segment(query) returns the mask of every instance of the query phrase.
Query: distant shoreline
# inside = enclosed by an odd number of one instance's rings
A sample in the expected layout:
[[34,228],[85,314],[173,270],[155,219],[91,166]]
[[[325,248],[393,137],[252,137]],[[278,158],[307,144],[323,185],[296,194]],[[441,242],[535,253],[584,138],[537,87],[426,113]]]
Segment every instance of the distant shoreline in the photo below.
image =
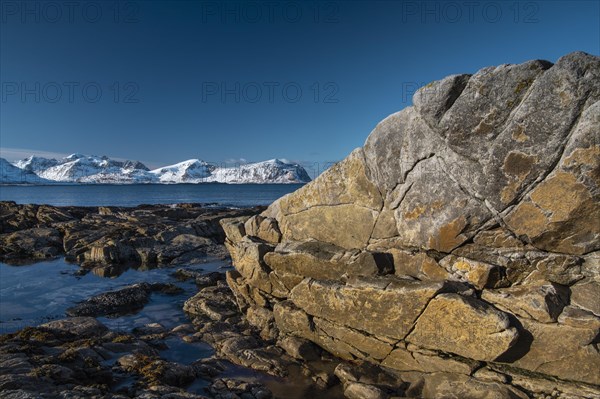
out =
[[38,184],[28,183],[4,183],[0,182],[0,186],[32,187],[49,187],[64,186],[175,186],[173,185],[182,186],[213,185],[233,185],[237,186],[242,185],[263,186],[276,185],[274,186],[301,185],[309,184],[306,182],[296,182],[282,183],[284,182],[277,183],[273,182],[263,183],[241,182],[238,183],[234,182],[203,182],[191,183],[187,182],[157,183],[153,182],[149,183],[142,183],[138,182],[134,183],[83,183],[67,182],[45,183]]

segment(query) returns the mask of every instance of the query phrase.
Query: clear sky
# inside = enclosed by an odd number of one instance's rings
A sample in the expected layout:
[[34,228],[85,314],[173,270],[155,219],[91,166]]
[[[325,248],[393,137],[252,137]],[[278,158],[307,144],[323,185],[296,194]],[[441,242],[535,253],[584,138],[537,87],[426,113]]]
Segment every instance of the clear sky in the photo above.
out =
[[576,50],[600,54],[600,1],[305,1],[266,2],[134,1],[0,1],[0,145],[4,158],[13,159],[33,152],[42,155],[81,153],[139,160],[155,167],[197,157],[211,162],[256,161],[279,157],[310,165],[339,160],[361,144],[379,120],[411,104],[411,96],[417,87],[455,73],[473,73],[482,67],[540,58],[554,62],[561,56]]

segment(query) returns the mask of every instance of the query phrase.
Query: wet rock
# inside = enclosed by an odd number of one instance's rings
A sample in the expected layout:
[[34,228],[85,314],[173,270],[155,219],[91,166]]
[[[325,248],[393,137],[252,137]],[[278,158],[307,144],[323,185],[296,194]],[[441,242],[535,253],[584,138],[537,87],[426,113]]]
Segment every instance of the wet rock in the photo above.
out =
[[198,270],[192,270],[181,268],[175,271],[172,275],[176,278],[181,281],[186,281],[191,279],[195,279],[194,280],[198,277],[202,276],[202,272]]
[[62,397],[64,391],[73,391],[73,397],[86,397],[85,392],[93,386],[97,387],[94,395],[102,397],[108,393],[108,386],[113,383],[113,376],[108,367],[103,363],[108,355],[101,345],[110,341],[111,334],[106,327],[93,318],[83,317],[77,317],[60,320],[56,320],[37,327],[29,327],[15,333],[3,335],[0,339],[0,389],[3,397]]
[[195,330],[193,324],[189,323],[185,323],[187,324],[182,324],[175,327],[170,331],[173,333],[182,334],[189,333],[193,333]]
[[168,294],[177,294],[183,291],[180,288],[171,284],[157,283],[139,283],[121,289],[100,294],[92,297],[68,309],[66,313],[71,316],[91,316],[114,315],[123,314],[141,309],[147,303],[152,292],[160,292]]
[[20,261],[29,259],[34,260],[39,260],[52,258],[62,254],[62,239],[59,232],[55,229],[49,228],[32,228],[7,234],[0,234],[0,259],[8,263],[19,263]]
[[225,274],[218,272],[213,272],[206,274],[202,274],[195,277],[196,285],[200,288],[208,286],[212,286],[217,284],[217,282],[225,280]]
[[194,369],[192,367],[162,360],[141,354],[129,354],[118,359],[118,365],[126,371],[138,374],[146,380],[149,384],[156,385],[168,385],[181,387],[186,385],[195,379]]
[[171,386],[159,385],[153,385],[145,389],[139,389],[134,392],[134,397],[137,399],[160,399],[164,398],[173,399],[208,399],[208,397],[206,396],[190,393],[181,388]]
[[139,327],[135,327],[132,331],[133,334],[140,336],[167,336],[167,331],[161,324],[157,323],[151,323]]
[[232,399],[236,398],[245,399],[272,399],[272,393],[264,386],[258,383],[254,383],[237,380],[235,379],[225,378],[223,379],[219,379],[212,383],[208,390],[215,399]]

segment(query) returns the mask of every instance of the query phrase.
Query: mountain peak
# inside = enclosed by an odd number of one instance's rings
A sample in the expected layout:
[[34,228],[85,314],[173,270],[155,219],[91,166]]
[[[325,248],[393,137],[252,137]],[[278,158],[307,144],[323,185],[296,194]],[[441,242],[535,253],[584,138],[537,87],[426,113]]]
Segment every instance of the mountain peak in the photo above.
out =
[[82,158],[86,158],[86,156],[82,154],[78,153],[73,153],[63,159],[71,161],[76,160]]
[[3,164],[10,165],[3,168],[10,169],[10,173],[3,173],[0,183],[29,183],[36,179],[48,183],[56,182],[65,183],[122,183],[199,183],[210,182],[233,183],[303,183],[311,180],[307,173],[300,165],[287,163],[283,160],[276,158],[265,161],[241,165],[234,167],[219,167],[199,159],[190,159],[171,165],[152,170],[148,169],[143,163],[136,161],[117,161],[105,156],[88,156],[78,153],[74,153],[60,160],[43,158],[33,155],[14,164],[4,160]]

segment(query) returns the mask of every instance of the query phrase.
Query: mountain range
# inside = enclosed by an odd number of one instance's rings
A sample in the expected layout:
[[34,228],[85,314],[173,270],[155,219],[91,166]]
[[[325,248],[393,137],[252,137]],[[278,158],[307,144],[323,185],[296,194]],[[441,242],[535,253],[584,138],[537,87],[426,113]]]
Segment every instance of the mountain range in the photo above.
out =
[[204,183],[275,183],[279,184],[290,183],[305,183],[311,180],[305,169],[297,164],[287,163],[277,159],[231,167],[223,167],[197,159],[193,159],[151,170],[139,161],[117,161],[104,156],[89,156],[76,153],[59,160],[34,156],[12,163],[0,157],[0,184],[42,184],[63,183],[86,184],[151,184]]

